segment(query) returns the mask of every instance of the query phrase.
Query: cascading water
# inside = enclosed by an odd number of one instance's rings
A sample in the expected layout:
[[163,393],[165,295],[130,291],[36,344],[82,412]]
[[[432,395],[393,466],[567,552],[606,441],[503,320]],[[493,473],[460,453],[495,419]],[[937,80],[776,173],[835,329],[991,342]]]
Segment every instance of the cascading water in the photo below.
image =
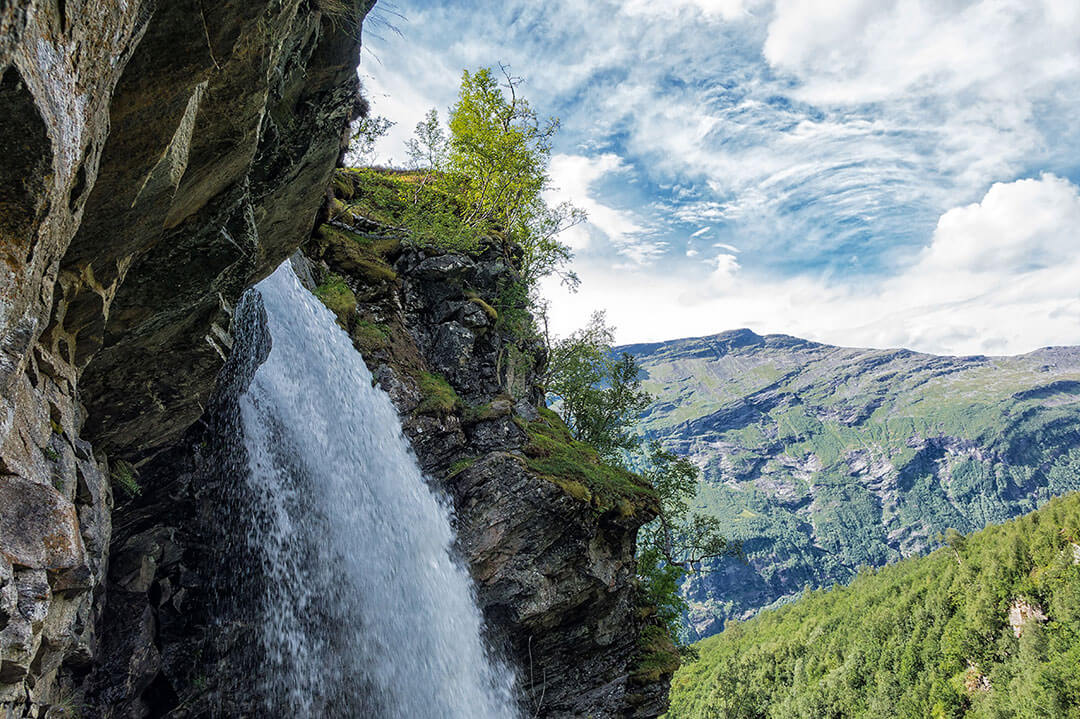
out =
[[248,469],[238,521],[248,522],[248,544],[261,593],[254,616],[261,645],[259,692],[268,715],[298,717],[380,717],[408,719],[503,719],[516,717],[512,672],[488,656],[482,637],[482,621],[467,573],[452,556],[453,535],[447,509],[428,487],[408,444],[389,398],[372,384],[371,374],[332,314],[300,285],[288,262],[257,286],[266,310],[272,343],[271,352],[238,402]]

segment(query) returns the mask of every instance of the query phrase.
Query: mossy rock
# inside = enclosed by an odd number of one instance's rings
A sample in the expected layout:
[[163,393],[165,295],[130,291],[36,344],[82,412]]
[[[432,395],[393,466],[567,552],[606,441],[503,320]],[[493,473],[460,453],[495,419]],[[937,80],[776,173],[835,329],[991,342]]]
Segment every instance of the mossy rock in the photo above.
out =
[[351,319],[356,312],[357,298],[341,276],[331,273],[316,288],[313,295],[335,314],[340,325],[347,328]]
[[620,467],[606,463],[591,445],[575,440],[561,418],[554,412],[546,408],[539,408],[540,417],[533,422],[521,423],[528,436],[528,443],[525,448],[526,464],[529,470],[559,486],[576,499],[589,503],[601,511],[616,510],[623,517],[633,516],[643,509],[655,512],[658,499],[655,490],[641,477]]
[[346,170],[339,169],[335,171],[332,181],[332,186],[335,197],[340,199],[349,200],[353,198],[355,194],[354,174]]
[[499,317],[498,311],[486,301],[479,297],[469,297],[468,300],[479,307],[486,315],[490,321],[497,322]]
[[396,282],[398,275],[390,266],[385,263],[377,261],[361,261],[356,263],[354,271],[355,276],[370,284],[387,283],[392,283]]
[[681,664],[680,652],[666,628],[653,624],[645,627],[639,638],[640,653],[631,674],[631,679],[637,684],[650,684],[674,673]]
[[397,274],[383,258],[383,253],[390,253],[400,245],[400,240],[394,239],[380,238],[378,244],[365,236],[342,227],[327,223],[319,226],[319,234],[322,240],[322,254],[335,268],[348,274],[360,282],[373,285],[397,282]]
[[391,343],[391,333],[389,328],[385,325],[375,323],[365,319],[361,319],[357,322],[352,331],[352,336],[360,352],[365,356],[375,352],[389,348]]
[[415,414],[440,415],[447,415],[461,408],[462,403],[455,390],[442,375],[429,372],[422,372],[418,383],[422,398],[415,410]]
[[474,424],[511,415],[513,411],[513,399],[506,395],[501,395],[491,402],[478,406],[467,406],[463,412],[462,421],[467,424]]

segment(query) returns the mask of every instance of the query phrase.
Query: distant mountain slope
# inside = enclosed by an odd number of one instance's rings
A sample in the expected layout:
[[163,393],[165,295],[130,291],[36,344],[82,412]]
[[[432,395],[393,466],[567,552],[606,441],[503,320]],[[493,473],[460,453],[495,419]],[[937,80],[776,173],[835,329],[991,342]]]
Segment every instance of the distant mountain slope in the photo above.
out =
[[619,348],[636,355],[646,376],[644,385],[658,400],[644,415],[644,431],[673,449],[691,455],[703,470],[702,502],[745,547],[750,565],[725,559],[714,573],[690,578],[685,588],[692,605],[691,632],[700,637],[717,632],[728,617],[743,618],[808,586],[825,586],[850,579],[862,563],[877,566],[924,551],[932,537],[950,527],[966,532],[1030,511],[1051,497],[1080,488],[1080,348],[1048,348],[1018,357],[940,357],[907,351],[839,348],[780,335],[762,336],[743,329],[714,336]]
[[731,624],[725,631],[696,645],[701,658],[682,667],[672,681],[671,706],[666,719],[781,719],[833,717],[857,718],[1076,719],[1080,716],[1080,493],[1055,499],[1033,514],[950,542],[950,547],[879,570],[863,572],[850,586],[811,593],[775,611],[764,612],[748,622]]

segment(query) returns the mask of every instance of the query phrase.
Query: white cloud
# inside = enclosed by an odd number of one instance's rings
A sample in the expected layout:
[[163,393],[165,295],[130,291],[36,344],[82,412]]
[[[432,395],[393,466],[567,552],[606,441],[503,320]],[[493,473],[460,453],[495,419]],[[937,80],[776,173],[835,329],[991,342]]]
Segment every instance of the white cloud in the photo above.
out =
[[622,342],[652,341],[713,333],[746,325],[759,332],[782,332],[840,345],[884,347],[898,346],[944,354],[997,354],[1026,352],[1043,345],[1080,343],[1080,195],[1079,187],[1050,174],[1038,178],[995,184],[978,203],[950,210],[941,216],[932,240],[897,276],[864,287],[806,277],[778,280],[745,271],[733,254],[722,253],[705,265],[687,265],[677,273],[647,275],[636,271],[615,277],[595,264],[580,267],[584,283],[581,295],[557,295],[552,314],[554,329],[564,333],[584,320],[592,308],[606,308]]
[[728,21],[743,19],[751,14],[752,9],[762,4],[759,0],[669,0],[665,2],[657,2],[653,0],[630,0],[621,6],[621,10],[629,15],[666,16],[670,17],[688,9],[699,13],[706,18]]
[[915,91],[921,94],[955,93],[976,86],[980,95],[1013,101],[1035,85],[1075,75],[1080,64],[1080,3],[1070,0],[868,0],[777,0],[764,48],[765,57],[775,68],[794,74],[806,82],[800,94],[813,102],[875,102]]
[[644,264],[655,258],[663,248],[649,237],[650,233],[644,222],[631,211],[615,208],[601,202],[594,197],[593,184],[608,174],[625,174],[628,169],[621,158],[613,153],[592,156],[558,154],[551,157],[550,172],[553,186],[544,197],[552,206],[568,200],[587,212],[588,224],[573,228],[561,239],[577,252],[590,246],[590,229],[597,231],[618,253],[636,264]]
[[739,272],[741,268],[736,257],[731,254],[719,254],[713,260],[714,268],[709,278],[710,286],[722,289],[732,284]]
[[932,240],[917,268],[925,272],[985,274],[992,276],[1001,271],[1027,271],[1054,267],[1077,258],[1080,254],[1080,197],[1075,186],[1065,179],[1047,173],[1039,179],[1025,179],[1009,183],[994,183],[981,202],[950,210],[940,218]]

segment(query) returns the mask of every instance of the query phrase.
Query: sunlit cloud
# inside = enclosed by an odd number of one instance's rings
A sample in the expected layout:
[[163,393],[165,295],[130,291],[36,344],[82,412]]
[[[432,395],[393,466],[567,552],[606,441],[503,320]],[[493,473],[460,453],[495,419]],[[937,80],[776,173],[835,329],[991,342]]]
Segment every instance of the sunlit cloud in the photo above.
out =
[[593,305],[607,310],[623,341],[656,341],[676,336],[702,335],[745,326],[762,333],[784,333],[848,346],[906,347],[946,354],[994,354],[1026,352],[1044,345],[1080,343],[1080,236],[1080,188],[1058,176],[1046,176],[993,185],[980,202],[950,210],[941,216],[931,239],[898,274],[854,284],[836,278],[800,276],[779,279],[744,270],[734,254],[721,250],[699,276],[636,276],[623,283],[591,265],[583,268],[584,289],[576,302],[557,303],[553,323],[563,331],[580,322],[579,307]]
[[[1080,176],[1080,5],[1070,0],[834,0],[677,0],[671,3],[555,0],[547,3],[451,0],[435,8],[416,0],[397,3],[409,20],[373,48],[382,63],[364,65],[375,110],[399,122],[379,150],[383,158],[403,158],[402,142],[427,108],[450,106],[462,68],[506,62],[527,79],[525,91],[540,112],[561,116],[562,132],[552,162],[553,200],[569,199],[588,211],[590,222],[567,233],[584,284],[578,296],[555,295],[553,313],[560,330],[584,322],[592,308],[607,307],[624,341],[706,334],[744,325],[836,343],[909,346],[928,351],[1023,351],[1042,344],[1079,342],[1076,299],[1062,278],[1077,254],[1068,200]],[[1025,252],[1054,261],[1042,268],[1018,258]]]

